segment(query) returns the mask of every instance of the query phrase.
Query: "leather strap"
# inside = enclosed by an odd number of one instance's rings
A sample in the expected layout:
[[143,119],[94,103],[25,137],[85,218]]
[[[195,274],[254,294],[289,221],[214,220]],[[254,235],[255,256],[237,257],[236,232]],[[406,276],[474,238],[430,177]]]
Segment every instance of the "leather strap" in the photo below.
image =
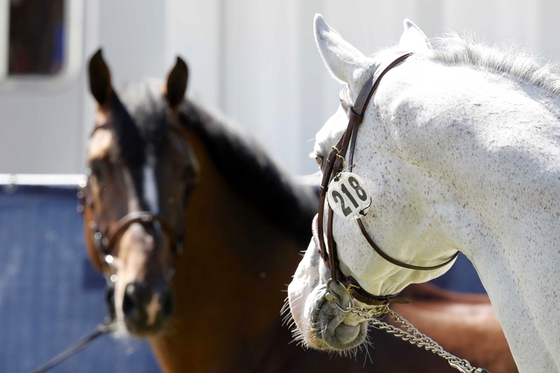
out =
[[166,221],[148,211],[136,211],[128,214],[119,220],[116,225],[112,227],[105,238],[106,239],[105,251],[106,253],[110,253],[116,242],[127,228],[134,223],[140,223],[144,225],[152,225],[157,222],[162,229],[162,231],[167,237],[169,241],[169,247],[176,248],[176,242],[174,230],[171,227]]
[[[338,259],[336,245],[332,233],[332,208],[328,207],[329,212],[328,223],[330,234],[327,232],[330,250],[327,249],[324,238],[324,221],[323,223],[325,200],[329,182],[344,168],[344,159],[352,134],[356,135],[358,125],[363,121],[363,113],[376,88],[378,87],[380,79],[391,69],[410,56],[410,53],[397,52],[395,58],[388,60],[389,62],[384,65],[379,66],[376,71],[368,80],[360,92],[354,106],[350,106],[343,96],[340,100],[349,117],[349,122],[346,130],[338,142],[332,149],[327,158],[319,193],[319,198],[317,230],[319,238],[319,251],[323,259],[328,265],[331,271],[332,281],[338,281],[339,275],[345,276],[340,271],[336,262]],[[351,153],[353,157],[354,147],[352,147]],[[342,94],[347,93],[343,90]]]
[[456,259],[459,253],[458,251],[446,261],[437,265],[429,266],[420,266],[406,263],[391,257],[382,250],[373,240],[367,232],[364,226],[361,218],[358,218],[357,223],[361,232],[375,252],[387,261],[395,265],[405,268],[415,270],[435,270],[443,267],[449,264]]

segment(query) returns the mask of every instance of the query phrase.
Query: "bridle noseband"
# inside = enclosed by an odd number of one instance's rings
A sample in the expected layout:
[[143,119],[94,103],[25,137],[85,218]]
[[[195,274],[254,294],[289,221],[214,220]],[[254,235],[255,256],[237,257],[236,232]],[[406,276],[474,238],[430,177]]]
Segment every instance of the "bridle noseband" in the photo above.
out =
[[127,229],[134,223],[139,223],[146,227],[153,227],[154,223],[158,223],[169,242],[169,246],[177,258],[182,253],[182,234],[176,234],[171,226],[162,218],[153,214],[149,211],[135,211],[123,216],[105,235],[99,230],[99,226],[94,219],[88,223],[89,228],[93,230],[93,236],[96,247],[102,261],[113,271],[113,250],[118,240]]
[[[369,305],[378,306],[386,305],[390,303],[406,303],[406,299],[400,298],[395,294],[382,296],[370,294],[351,276],[346,276],[340,269],[337,252],[337,248],[333,233],[333,209],[328,203],[326,232],[327,242],[325,242],[324,225],[324,218],[325,200],[328,190],[329,183],[346,168],[352,170],[354,153],[358,128],[362,121],[365,110],[373,94],[376,90],[383,76],[390,70],[411,56],[410,52],[396,51],[393,59],[377,68],[375,72],[366,82],[353,105],[349,104],[346,89],[342,90],[340,96],[341,104],[349,119],[348,126],[337,144],[333,147],[327,158],[320,189],[318,214],[314,222],[314,235],[319,244],[319,252],[324,262],[331,272],[331,281],[342,284],[354,298],[361,302]],[[383,258],[394,265],[413,270],[433,270],[441,268],[449,264],[455,260],[459,252],[455,253],[452,257],[440,264],[432,266],[421,266],[405,263],[392,257],[381,250],[367,232],[360,217],[356,219],[361,232],[375,252]],[[347,166],[345,158],[348,151],[349,153]]]

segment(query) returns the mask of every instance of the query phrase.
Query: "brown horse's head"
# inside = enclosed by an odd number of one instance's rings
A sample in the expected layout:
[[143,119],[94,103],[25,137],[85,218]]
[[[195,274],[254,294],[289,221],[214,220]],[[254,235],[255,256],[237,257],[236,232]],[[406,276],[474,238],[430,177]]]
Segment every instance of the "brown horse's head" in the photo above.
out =
[[98,104],[96,122],[87,146],[87,183],[82,191],[84,198],[84,221],[88,254],[94,266],[105,274],[111,289],[111,304],[117,324],[137,336],[153,335],[161,330],[173,310],[171,279],[184,239],[184,216],[189,196],[198,179],[198,166],[179,122],[178,107],[183,101],[189,72],[186,65],[179,57],[165,84],[143,83],[122,90],[120,98],[112,87],[109,69],[99,50],[90,60],[89,71],[90,90]]

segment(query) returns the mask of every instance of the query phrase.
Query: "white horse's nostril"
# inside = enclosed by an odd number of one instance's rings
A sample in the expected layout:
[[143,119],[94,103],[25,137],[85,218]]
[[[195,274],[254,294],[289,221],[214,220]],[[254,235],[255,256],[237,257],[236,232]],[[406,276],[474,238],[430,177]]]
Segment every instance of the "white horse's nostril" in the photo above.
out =
[[353,326],[342,323],[334,331],[334,337],[341,341],[343,343],[350,343],[354,341],[358,338],[360,331],[360,326]]

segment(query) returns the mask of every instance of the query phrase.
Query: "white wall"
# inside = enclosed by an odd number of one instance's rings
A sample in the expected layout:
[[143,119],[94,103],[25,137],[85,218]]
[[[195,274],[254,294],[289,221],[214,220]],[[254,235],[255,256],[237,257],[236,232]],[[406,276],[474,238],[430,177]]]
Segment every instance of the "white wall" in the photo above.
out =
[[[410,18],[431,37],[453,30],[469,30],[488,43],[508,43],[514,41],[547,58],[558,59],[560,54],[557,20],[560,15],[560,3],[550,0],[480,0],[468,1],[434,0],[397,0],[389,1],[353,0],[269,0],[265,2],[257,0],[212,1],[212,11],[207,13],[210,27],[218,29],[219,40],[212,34],[213,55],[218,58],[218,65],[207,65],[206,59],[197,59],[197,49],[192,49],[192,36],[198,29],[185,27],[181,32],[187,37],[183,41],[179,34],[175,39],[175,49],[186,56],[198,81],[190,89],[209,102],[218,103],[221,109],[259,137],[284,165],[299,173],[307,173],[316,171],[315,162],[306,158],[312,147],[311,139],[324,122],[337,109],[339,85],[329,76],[315,48],[312,30],[312,20],[315,13],[322,13],[326,20],[346,38],[366,54],[391,45],[400,39],[403,18]],[[218,92],[201,92],[197,83],[208,81],[215,87],[218,76]],[[185,12],[176,12],[173,17],[181,18]]]
[[[547,59],[560,59],[559,15],[560,3],[553,0],[468,0],[400,0],[384,1],[362,0],[180,0],[86,0],[84,56],[88,57],[101,45],[113,71],[116,84],[145,75],[164,77],[178,53],[190,66],[189,93],[202,101],[219,108],[259,138],[285,167],[298,173],[310,173],[316,170],[314,162],[306,157],[313,147],[310,140],[338,105],[338,85],[327,73],[315,48],[312,30],[313,14],[319,13],[348,40],[367,55],[400,39],[403,18],[410,18],[431,37],[453,29],[470,30],[487,42],[498,43],[515,41]],[[73,173],[82,171],[84,142],[92,125],[93,105],[82,73],[74,84],[60,91],[46,94],[27,92],[0,93],[0,173]]]

